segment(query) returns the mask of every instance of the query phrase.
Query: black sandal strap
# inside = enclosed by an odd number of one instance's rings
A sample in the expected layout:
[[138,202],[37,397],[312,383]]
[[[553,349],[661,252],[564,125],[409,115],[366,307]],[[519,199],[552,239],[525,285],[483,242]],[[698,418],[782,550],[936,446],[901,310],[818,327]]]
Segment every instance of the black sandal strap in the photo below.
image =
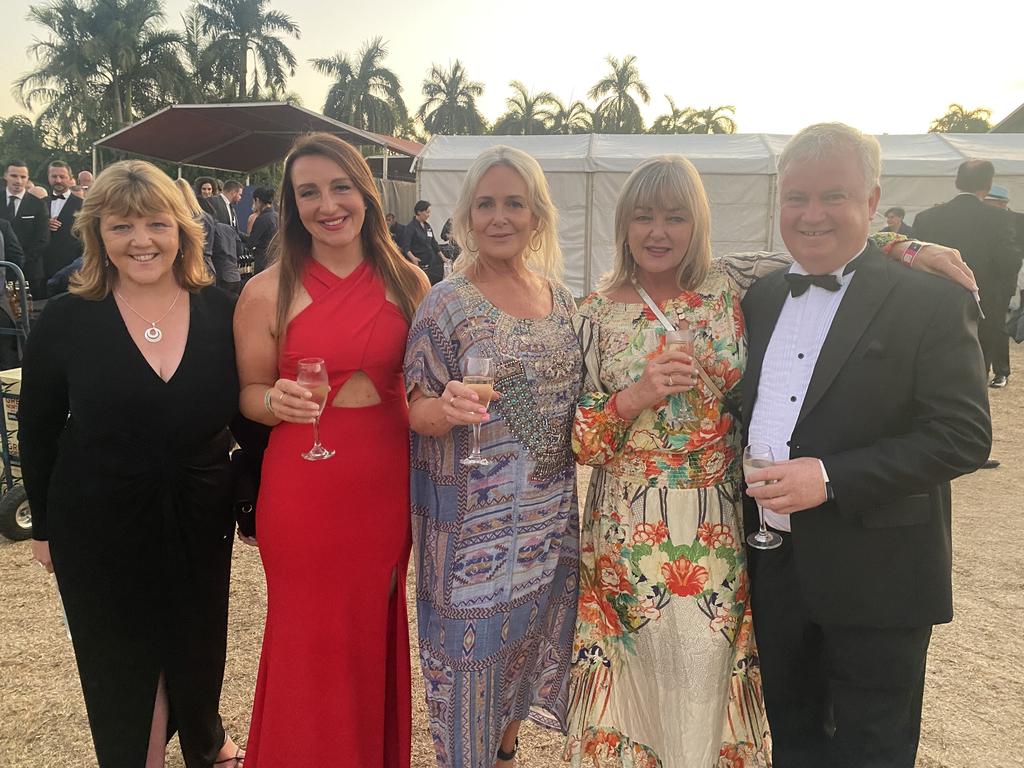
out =
[[511,752],[504,752],[499,744],[496,755],[498,760],[509,761],[514,760],[518,749],[518,736],[515,741],[515,744]]

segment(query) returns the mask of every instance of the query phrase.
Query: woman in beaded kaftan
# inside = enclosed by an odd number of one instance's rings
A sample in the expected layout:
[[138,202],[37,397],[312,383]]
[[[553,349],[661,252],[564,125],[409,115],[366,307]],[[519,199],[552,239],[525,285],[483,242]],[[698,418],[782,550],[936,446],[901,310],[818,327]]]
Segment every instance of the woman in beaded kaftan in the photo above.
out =
[[[529,156],[502,146],[486,151],[471,168],[454,217],[457,241],[466,245],[453,277],[433,287],[413,320],[406,357],[405,378],[411,392],[413,540],[416,565],[420,653],[437,764],[444,768],[488,768],[511,765],[519,724],[527,717],[549,728],[565,729],[567,683],[575,617],[578,558],[578,525],[570,431],[581,384],[581,355],[571,323],[574,300],[553,276],[560,263],[553,209],[539,166]],[[461,382],[466,356],[487,356],[495,362],[494,388],[499,394],[481,428],[482,452],[491,462],[479,468],[460,464],[469,451],[470,424],[482,420],[481,405]]]

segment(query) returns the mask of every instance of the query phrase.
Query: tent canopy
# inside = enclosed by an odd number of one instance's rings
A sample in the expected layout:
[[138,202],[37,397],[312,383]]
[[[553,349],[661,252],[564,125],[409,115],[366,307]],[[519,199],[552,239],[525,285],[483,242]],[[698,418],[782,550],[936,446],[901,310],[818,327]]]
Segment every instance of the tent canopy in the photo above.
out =
[[[576,295],[586,295],[610,266],[614,247],[614,210],[617,196],[629,173],[643,160],[659,154],[681,153],[693,162],[701,175],[711,203],[714,252],[784,249],[776,218],[778,206],[777,162],[789,136],[773,134],[684,135],[484,136],[434,136],[416,159],[421,198],[430,200],[436,220],[443,221],[452,213],[465,173],[479,152],[496,144],[512,145],[534,156],[542,166],[559,212],[559,236],[566,264],[565,282]],[[1009,188],[1013,205],[1024,211],[1024,134],[929,134],[878,136],[882,151],[882,196],[874,229],[886,226],[881,212],[892,206],[905,207],[909,224],[918,212],[957,194],[953,182],[958,166],[968,157],[988,158],[996,164],[997,182]]]
[[424,146],[418,143],[361,130],[303,108],[285,103],[172,105],[96,142],[93,147],[121,150],[155,159],[186,165],[194,165],[236,172],[249,172],[283,158],[298,135],[315,131],[329,132],[355,145],[378,145],[386,152],[415,157]]

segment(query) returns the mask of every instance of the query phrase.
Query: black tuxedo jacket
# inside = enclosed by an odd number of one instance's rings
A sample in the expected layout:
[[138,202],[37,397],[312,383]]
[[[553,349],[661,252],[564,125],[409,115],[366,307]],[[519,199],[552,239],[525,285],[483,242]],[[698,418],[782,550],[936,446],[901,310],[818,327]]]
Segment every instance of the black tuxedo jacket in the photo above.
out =
[[[48,226],[49,212],[47,203],[25,191],[14,219],[10,223],[25,255],[25,267],[26,277],[39,278],[43,277],[42,252],[49,241],[50,232]],[[0,218],[9,219],[5,203],[0,212]],[[6,191],[5,189],[3,202],[6,203]]]
[[989,206],[973,195],[962,194],[945,203],[919,213],[914,221],[914,232],[918,239],[956,248],[973,271],[982,292],[1009,298],[1013,294],[1017,274],[1021,266],[1021,253],[1016,243],[1014,221],[1009,212]]
[[[82,243],[72,232],[75,216],[81,209],[83,200],[67,192],[67,197],[58,218],[62,225],[59,229],[50,233],[49,241],[43,251],[43,269],[45,278],[48,279],[82,254]],[[52,197],[48,197],[43,201],[48,220]]]
[[212,214],[217,222],[231,226],[231,219],[227,202],[218,194],[216,194],[204,199],[208,207],[208,211]]
[[[790,443],[791,458],[812,457],[822,459],[835,492],[836,500],[792,515],[792,543],[801,594],[813,618],[823,624],[882,627],[921,626],[949,621],[952,617],[950,479],[977,469],[990,454],[991,428],[984,367],[976,330],[977,307],[970,294],[952,283],[888,261],[872,243],[862,256],[822,347]],[[744,412],[748,420],[756,401],[763,359],[788,292],[784,268],[757,281],[742,300],[749,338],[748,362],[743,382]],[[757,529],[757,506],[745,496],[746,530]],[[750,576],[756,580],[756,557]]]

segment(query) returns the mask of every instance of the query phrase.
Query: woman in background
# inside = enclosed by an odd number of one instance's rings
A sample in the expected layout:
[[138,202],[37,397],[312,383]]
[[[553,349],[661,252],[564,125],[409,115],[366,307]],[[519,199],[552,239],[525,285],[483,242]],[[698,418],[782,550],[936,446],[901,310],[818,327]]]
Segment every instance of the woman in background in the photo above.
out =
[[[299,138],[286,159],[281,194],[278,260],[246,284],[235,317],[242,414],[274,428],[264,457],[255,529],[267,579],[268,610],[245,767],[274,768],[309,765],[350,765],[362,768],[407,768],[411,749],[410,673],[405,588],[409,547],[408,412],[401,364],[410,320],[427,287],[423,273],[403,259],[386,228],[381,203],[365,160],[352,146],[326,133]],[[302,358],[322,358],[330,389],[313,400],[313,392],[295,381]],[[302,458],[313,442],[313,421],[321,406],[320,436],[335,455],[320,462]]]
[[33,556],[56,573],[67,616],[100,768],[163,767],[167,740],[177,730],[186,767],[240,768],[243,755],[224,731],[218,709],[225,661],[228,596],[233,526],[228,425],[237,413],[237,380],[231,324],[234,301],[212,287],[203,263],[202,231],[171,180],[152,164],[135,160],[113,164],[96,177],[74,226],[84,243],[83,268],[72,280],[71,295],[51,300],[32,330],[24,360],[19,429],[25,483],[33,513]]

